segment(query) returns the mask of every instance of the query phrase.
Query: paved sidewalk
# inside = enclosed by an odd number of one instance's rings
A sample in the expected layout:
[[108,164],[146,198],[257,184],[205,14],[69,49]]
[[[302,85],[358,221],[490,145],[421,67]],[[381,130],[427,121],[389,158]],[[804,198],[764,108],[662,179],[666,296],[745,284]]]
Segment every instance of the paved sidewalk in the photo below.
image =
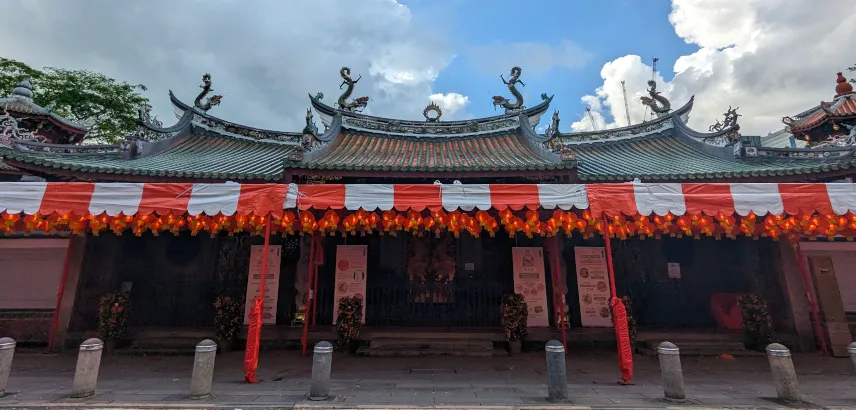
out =
[[[16,354],[7,396],[0,399],[0,407],[153,407],[223,407],[247,409],[256,407],[303,408],[378,408],[382,407],[407,408],[450,405],[460,407],[485,406],[502,409],[551,406],[546,400],[545,353],[525,353],[519,356],[485,359],[438,358],[401,359],[373,358],[336,354],[333,361],[333,391],[336,401],[319,403],[306,401],[312,360],[293,351],[261,353],[258,374],[264,381],[255,385],[242,383],[243,351],[217,356],[212,398],[200,402],[187,399],[193,357],[163,357],[105,356],[102,362],[97,395],[87,399],[68,399],[75,366],[76,355]],[[663,408],[671,405],[663,401],[657,358],[636,356],[634,386],[617,385],[617,357],[607,352],[588,352],[580,354],[571,353],[568,358],[569,391],[573,406],[623,408]],[[728,360],[717,358],[684,358],[684,374],[689,402],[680,407],[723,407],[784,408],[772,401],[775,393],[765,357]],[[856,377],[848,359],[823,358],[816,355],[795,355],[795,365],[805,400],[819,407],[856,408]]]

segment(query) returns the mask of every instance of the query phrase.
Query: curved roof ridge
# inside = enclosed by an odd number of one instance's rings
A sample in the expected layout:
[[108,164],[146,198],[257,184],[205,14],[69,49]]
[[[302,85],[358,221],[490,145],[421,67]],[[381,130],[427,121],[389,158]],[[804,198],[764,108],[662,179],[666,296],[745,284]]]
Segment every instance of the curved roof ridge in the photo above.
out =
[[302,132],[282,131],[257,128],[225,120],[211,115],[186,104],[176,97],[172,90],[169,90],[169,94],[170,100],[174,107],[183,112],[190,111],[199,116],[213,122],[220,123],[226,126],[230,126],[238,128],[242,128],[252,132],[273,134],[286,135],[296,137],[302,136]]
[[633,137],[645,136],[659,129],[668,128],[671,123],[670,119],[677,118],[687,117],[693,108],[694,100],[694,95],[685,105],[661,117],[648,121],[633,125],[597,131],[592,131],[565,133],[561,133],[556,137],[561,140],[563,144],[588,143],[603,142],[618,139],[625,139]]
[[424,121],[396,119],[369,115],[340,110],[323,103],[318,96],[313,96],[309,94],[310,104],[320,113],[325,114],[331,118],[337,115],[341,115],[345,117],[360,118],[383,123],[394,122],[404,125],[408,125],[417,126],[429,124],[458,125],[465,125],[474,122],[490,122],[510,118],[515,118],[523,113],[529,117],[541,115],[547,110],[554,96],[547,96],[547,94],[542,94],[542,101],[535,106],[510,113],[468,120],[440,121],[429,123]]

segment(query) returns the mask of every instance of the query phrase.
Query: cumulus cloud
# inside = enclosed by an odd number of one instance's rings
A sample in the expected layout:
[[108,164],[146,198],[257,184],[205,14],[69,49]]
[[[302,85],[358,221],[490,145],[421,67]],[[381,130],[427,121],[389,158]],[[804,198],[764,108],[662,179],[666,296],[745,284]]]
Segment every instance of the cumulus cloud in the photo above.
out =
[[[853,55],[848,50],[856,38],[856,2],[825,0],[672,0],[672,9],[669,18],[678,36],[700,48],[697,52],[679,58],[673,66],[674,78],[667,83],[657,74],[658,88],[671,100],[674,109],[682,105],[693,95],[697,96],[689,125],[703,131],[716,121],[729,106],[740,107],[740,124],[744,134],[764,135],[771,131],[782,128],[781,117],[809,109],[821,100],[829,101],[834,95],[836,72],[852,65]],[[620,81],[625,80],[630,106],[631,121],[638,123],[646,114],[637,96],[645,95],[645,82],[652,78],[651,66],[638,56],[628,55],[606,63],[600,73],[605,82],[591,95],[583,97],[583,102],[591,106],[600,129],[626,125],[624,104]],[[592,129],[588,117],[572,123],[572,129],[581,131]]]
[[[355,78],[362,76],[352,97],[370,96],[371,101],[366,113],[400,118],[421,119],[423,109],[433,94],[432,85],[437,76],[452,60],[453,54],[444,37],[414,21],[409,8],[393,0],[362,0],[358,6],[347,0],[233,1],[187,1],[153,0],[142,2],[120,2],[109,0],[5,0],[2,13],[8,17],[0,27],[0,37],[18,40],[0,42],[0,56],[16,59],[38,67],[46,65],[97,70],[117,79],[146,84],[155,111],[162,119],[173,118],[166,91],[171,88],[184,102],[192,102],[198,92],[201,75],[210,71],[216,92],[224,95],[223,103],[210,112],[215,116],[260,127],[288,130],[301,128],[310,93],[323,92],[325,102],[332,106],[341,93],[339,68],[349,65]],[[450,108],[444,119],[462,115],[466,97],[449,93],[443,98]]]
[[469,99],[468,97],[458,93],[450,93],[444,94],[440,93],[430,95],[430,101],[435,102],[443,111],[444,120],[451,116],[453,117],[467,107],[469,103]]
[[592,54],[576,43],[566,39],[562,39],[554,46],[546,43],[532,42],[497,43],[484,45],[474,46],[469,49],[469,63],[480,73],[492,75],[496,75],[497,66],[505,70],[514,66],[521,65],[525,61],[525,68],[527,73],[536,75],[545,73],[554,68],[564,68],[573,69],[581,67],[591,60]]

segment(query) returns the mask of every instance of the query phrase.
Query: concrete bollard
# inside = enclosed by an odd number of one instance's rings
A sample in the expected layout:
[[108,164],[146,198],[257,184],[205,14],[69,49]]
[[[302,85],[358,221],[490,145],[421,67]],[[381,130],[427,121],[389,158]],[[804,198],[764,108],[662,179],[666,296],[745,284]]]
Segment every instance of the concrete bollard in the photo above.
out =
[[[856,370],[856,342],[852,342],[852,343],[848,345],[848,352],[852,363],[854,367],[854,370]],[[2,363],[2,359],[0,359],[0,363]],[[2,381],[2,378],[0,378],[0,381]],[[1,392],[3,390],[1,389],[0,389]],[[1,384],[0,387],[2,386]]]
[[94,395],[96,388],[101,358],[104,346],[104,344],[100,339],[92,338],[83,342],[80,346],[72,388],[72,392],[71,397],[76,398],[88,397]]
[[12,362],[16,345],[16,341],[11,338],[5,337],[0,339],[0,398],[5,395],[11,370]]
[[551,340],[545,345],[548,383],[548,401],[553,402],[568,402],[568,397],[567,377],[564,346],[558,340]]
[[211,392],[213,376],[217,347],[217,343],[209,339],[205,339],[196,345],[194,359],[189,398],[197,400],[209,398]]
[[772,374],[778,398],[787,401],[801,401],[801,397],[797,379],[790,351],[783,345],[776,343],[772,343],[766,347],[766,351]]
[[330,382],[331,370],[333,347],[331,343],[326,341],[321,341],[315,345],[314,349],[309,398],[311,400],[327,400],[330,396]]
[[661,343],[657,348],[665,399],[670,401],[679,402],[685,402],[686,398],[683,379],[679,348],[674,344],[666,341]]

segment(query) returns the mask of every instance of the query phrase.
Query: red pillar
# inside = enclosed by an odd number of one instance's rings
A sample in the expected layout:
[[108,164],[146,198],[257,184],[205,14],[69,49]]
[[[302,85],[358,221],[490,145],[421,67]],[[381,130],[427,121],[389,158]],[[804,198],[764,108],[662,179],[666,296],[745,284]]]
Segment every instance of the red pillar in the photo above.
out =
[[253,303],[250,315],[250,324],[247,337],[247,346],[245,352],[244,367],[245,381],[251,383],[256,383],[260,381],[255,378],[255,374],[258,364],[258,358],[261,336],[261,330],[263,317],[265,288],[268,262],[268,257],[270,242],[271,218],[270,214],[265,216],[265,231],[263,253],[262,257],[261,278],[259,290],[259,295]]
[[823,355],[827,355],[827,345],[825,335],[822,330],[817,305],[814,299],[814,294],[808,270],[805,264],[805,258],[803,253],[799,244],[799,239],[797,239],[792,243],[795,250],[799,268],[804,281],[805,290],[813,320],[813,327],[815,335],[821,346],[821,351]]
[[308,329],[310,318],[310,314],[313,314],[312,309],[314,297],[312,284],[314,280],[314,274],[315,238],[313,233],[310,239],[310,245],[309,258],[307,270],[307,282],[305,295],[306,295],[304,306],[304,317],[303,332],[301,340],[302,342],[302,355],[307,356],[308,340]]
[[65,285],[68,279],[70,272],[70,261],[72,249],[72,239],[69,237],[66,254],[63,266],[63,269],[57,293],[56,303],[51,322],[48,345],[48,351],[54,351],[55,339],[59,324],[59,318],[62,300],[64,295]]

